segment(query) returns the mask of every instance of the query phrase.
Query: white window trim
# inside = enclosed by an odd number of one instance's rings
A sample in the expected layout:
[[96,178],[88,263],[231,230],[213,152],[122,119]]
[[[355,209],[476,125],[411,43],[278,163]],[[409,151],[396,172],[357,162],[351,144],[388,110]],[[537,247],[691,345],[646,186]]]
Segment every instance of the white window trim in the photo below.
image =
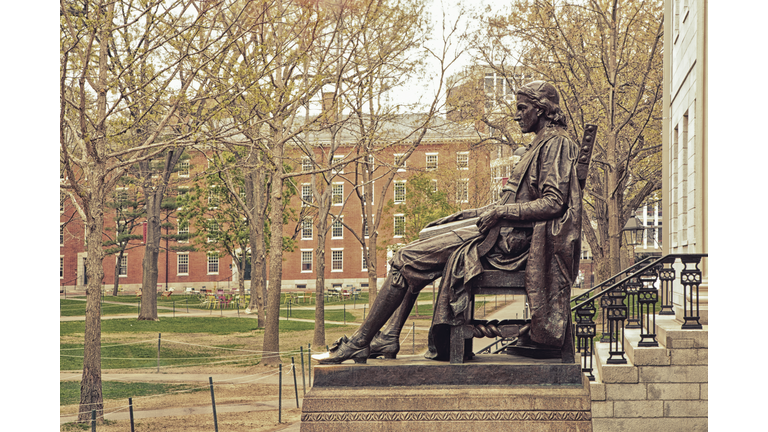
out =
[[[312,218],[311,217],[307,217],[302,220],[301,236],[301,240],[313,240],[314,234],[314,222]],[[310,231],[310,236],[308,237],[304,237],[304,224],[309,221]]]
[[[404,224],[405,222],[405,214],[401,214],[399,213],[397,214],[393,214],[393,238],[402,238],[405,236],[403,235],[396,235],[395,232],[396,227],[394,223],[394,218],[401,217],[403,217]],[[403,227],[404,229],[406,228],[404,227]]]
[[361,271],[367,272],[368,269],[365,251],[366,250],[361,247],[361,264],[362,268]]
[[[307,172],[312,170],[312,163],[311,159],[307,156],[303,156],[301,162],[302,172]],[[310,169],[305,169],[308,167]]]
[[[439,153],[429,152],[431,153],[425,153],[425,164],[426,170],[431,171],[435,170],[439,168]],[[435,156],[435,167],[430,169],[429,164],[429,157],[431,156]]]
[[[220,270],[220,261],[221,255],[217,252],[213,252],[215,253],[210,253],[206,254],[206,269],[207,275],[218,275]],[[214,272],[210,272],[210,258],[212,257],[214,256],[216,257],[218,261],[216,266],[218,271]]]
[[[312,203],[313,197],[313,195],[310,183],[302,183],[301,185],[300,196],[301,206],[304,207],[308,206]],[[309,193],[308,198],[309,196],[309,200],[305,200],[304,190],[305,186],[308,189]]]
[[[404,160],[402,166],[401,166],[396,170],[399,172],[405,172],[406,170],[407,164],[407,160]],[[398,158],[401,158],[405,156],[405,154],[394,154],[394,165],[397,166]]]
[[[188,276],[189,274],[190,263],[189,260],[189,253],[187,252],[180,252],[178,253],[177,254],[177,276]],[[186,256],[187,258],[187,262],[186,264],[187,268],[187,272],[183,273],[179,271],[180,264],[179,260],[181,256]]]
[[[464,178],[460,179],[459,178],[459,182],[457,185],[457,202],[463,203],[467,203],[469,200],[469,179]],[[466,195],[465,197],[459,197],[458,194],[459,196],[458,191],[459,193],[458,187],[461,183],[465,185],[465,189]]]
[[[127,273],[128,271],[128,267],[127,254],[125,254],[121,257],[125,260],[125,274],[119,274],[118,277],[121,278],[126,278],[128,277]],[[121,266],[120,266],[118,262],[118,274]],[[121,258],[118,257],[116,257],[116,260]]]
[[[406,188],[406,180],[395,180],[393,183],[393,200],[395,204],[405,204],[406,202],[407,189]],[[402,183],[404,191],[403,195],[402,200],[398,201],[397,198],[397,185],[401,185]]]
[[[312,273],[314,269],[314,250],[312,249],[300,249],[300,273]],[[309,264],[310,262],[310,270],[304,270],[303,268],[304,262],[303,260],[304,252],[309,252],[310,259]]]
[[332,197],[331,195],[332,201],[332,205],[335,206],[342,206],[344,203],[344,183],[342,182],[336,182],[332,183],[332,188],[336,186],[336,185],[340,185],[341,187],[341,202],[337,203],[333,203],[333,198],[334,194],[332,189]]
[[[186,222],[186,231],[184,232],[181,231],[181,225],[182,225],[181,221],[177,220],[177,235],[187,234],[189,236],[190,233],[189,228],[189,221]],[[188,243],[189,241],[189,237],[185,240],[181,239],[177,240],[177,243]]]
[[[189,161],[179,161],[179,165],[178,176],[180,178],[189,178],[190,176],[190,165]],[[186,170],[182,169],[184,164],[186,164]],[[186,173],[185,174],[182,172],[186,171]]]
[[221,228],[218,222],[212,219],[209,220],[207,231],[206,234],[206,239],[207,243],[212,243],[217,241],[217,238],[211,237],[210,236],[212,232],[211,231],[211,223],[215,223],[216,225],[216,236],[218,237]]
[[63,280],[64,278],[64,255],[60,255],[60,279]]
[[[346,156],[347,155],[334,155],[332,158],[332,165],[334,165],[345,160]],[[332,174],[344,174],[344,166],[342,166],[339,170],[333,169],[332,170]]]
[[[331,272],[343,272],[344,262],[344,253],[343,255],[344,248],[331,248]],[[334,269],[334,263],[333,252],[336,252],[339,251],[342,253],[341,258],[341,268],[339,269]]]
[[[344,228],[343,221],[343,216],[340,216],[332,222],[331,227],[331,239],[343,239]],[[334,224],[338,221],[339,224],[341,229],[341,235],[339,236],[335,236],[334,231]]]
[[[469,168],[469,153],[468,151],[464,151],[462,152],[457,152],[456,155],[457,166],[459,170],[468,170]],[[459,166],[459,156],[461,155],[465,155],[467,156],[466,161],[467,165],[468,166],[464,167]]]

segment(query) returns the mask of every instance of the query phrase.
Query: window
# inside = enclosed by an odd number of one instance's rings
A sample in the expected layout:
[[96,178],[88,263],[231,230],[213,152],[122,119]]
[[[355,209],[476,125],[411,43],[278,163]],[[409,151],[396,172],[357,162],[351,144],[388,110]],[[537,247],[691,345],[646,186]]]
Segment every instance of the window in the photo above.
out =
[[64,224],[60,224],[60,246],[63,246],[64,244]]
[[302,157],[302,170],[303,172],[307,172],[312,170],[312,162],[310,158],[305,156],[306,157]]
[[432,184],[432,192],[434,193],[438,192],[438,181],[435,179],[433,179],[431,180]]
[[[343,162],[345,156],[341,155],[334,155],[332,159],[332,165],[334,166]],[[332,170],[333,175],[334,174],[343,174],[343,166]]]
[[313,236],[313,222],[312,218],[304,218],[302,224],[302,240],[312,240]]
[[313,251],[311,250],[301,250],[301,272],[311,272],[312,270],[313,255]]
[[469,179],[460,179],[457,184],[457,202],[468,202],[468,197]]
[[182,243],[184,243],[188,241],[189,235],[189,221],[178,221],[178,224],[177,233],[179,236],[177,242]]
[[217,221],[213,220],[208,220],[207,229],[208,234],[207,238],[207,242],[214,242],[218,240],[219,234],[219,225]]
[[212,274],[219,274],[219,257],[218,253],[212,253],[207,255],[207,274],[211,275]]
[[334,183],[332,186],[332,205],[340,205],[343,203],[344,183]]
[[343,271],[343,250],[331,250],[331,272],[338,272]]
[[189,161],[180,161],[178,164],[178,177],[183,178],[188,178],[190,174],[190,165]]
[[403,237],[405,234],[405,216],[401,214],[395,214],[394,217],[394,237]]
[[427,153],[426,156],[426,169],[429,170],[436,170],[438,167],[438,154],[436,153]]
[[369,237],[369,230],[368,225],[365,218],[362,219],[363,227],[364,237]]
[[368,165],[369,173],[373,173],[375,169],[374,158],[375,157],[371,154],[369,154],[368,157]]
[[63,279],[63,269],[64,257],[62,256],[60,256],[60,279]]
[[123,187],[118,187],[117,189],[116,187],[115,198],[115,202],[118,204],[122,204],[128,201],[128,189]]
[[361,247],[362,265],[362,271],[366,271],[368,270],[367,259],[367,252],[368,250],[367,247],[364,251]]
[[189,271],[189,257],[188,253],[178,253],[177,256],[177,275],[188,275]]
[[123,256],[119,258],[118,275],[120,277],[127,277],[127,256]]
[[301,189],[301,194],[302,206],[307,206],[313,202],[313,196],[311,186],[310,184],[302,184]]
[[460,169],[464,170],[468,169],[469,153],[470,152],[457,152],[457,167]]
[[218,208],[220,201],[219,196],[219,192],[218,187],[214,186],[209,189],[208,200],[208,204],[209,208],[213,209]]
[[394,201],[396,204],[400,203],[404,203],[406,198],[406,180],[401,180],[399,181],[394,181]]
[[343,225],[341,219],[342,218],[337,218],[333,221],[332,225],[331,230],[332,239],[339,239],[343,238]]
[[399,167],[397,171],[401,172],[406,170],[406,160],[404,160],[405,155],[403,154],[394,154],[394,166]]

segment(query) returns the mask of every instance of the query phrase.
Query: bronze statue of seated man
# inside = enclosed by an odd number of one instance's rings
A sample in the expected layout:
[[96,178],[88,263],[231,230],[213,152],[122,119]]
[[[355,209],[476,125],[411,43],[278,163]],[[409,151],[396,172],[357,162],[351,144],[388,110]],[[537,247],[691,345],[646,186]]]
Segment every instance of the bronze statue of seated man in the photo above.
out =
[[[399,350],[400,333],[420,290],[442,276],[430,332],[428,358],[445,360],[446,332],[441,330],[444,326],[459,325],[470,302],[466,284],[483,272],[484,265],[499,269],[525,271],[525,286],[531,310],[531,324],[526,343],[551,349],[563,346],[568,321],[570,288],[578,272],[580,245],[582,195],[576,173],[579,149],[565,131],[566,119],[559,105],[559,97],[553,85],[543,81],[535,81],[518,88],[515,119],[524,133],[534,133],[535,137],[504,187],[499,201],[483,208],[462,211],[430,223],[428,228],[476,217],[476,223],[449,229],[444,233],[410,243],[396,252],[390,263],[391,269],[366,319],[350,338],[344,337],[334,343],[329,352],[314,356],[321,364],[336,364],[352,358],[357,364],[379,356],[394,358]],[[528,228],[520,228],[520,222],[529,222]]]

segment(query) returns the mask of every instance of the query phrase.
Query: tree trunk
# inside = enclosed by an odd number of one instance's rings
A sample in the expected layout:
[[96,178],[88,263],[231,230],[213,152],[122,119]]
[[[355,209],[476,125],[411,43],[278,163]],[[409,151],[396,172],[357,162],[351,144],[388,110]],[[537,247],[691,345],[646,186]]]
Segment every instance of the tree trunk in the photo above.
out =
[[269,283],[267,289],[266,321],[263,346],[264,356],[261,361],[265,364],[279,364],[281,360],[279,354],[279,314],[281,291],[282,269],[283,214],[284,210],[283,195],[283,181],[282,173],[283,145],[281,137],[276,137],[273,151],[274,163],[270,194],[270,210],[269,215],[271,226],[269,261]]
[[[101,307],[101,288],[104,275],[103,262],[104,253],[101,245],[103,228],[103,205],[104,201],[103,192],[103,183],[100,182],[92,188],[92,195],[94,199],[88,209],[87,232],[87,271],[88,281],[86,291],[86,306],[84,346],[83,371],[81,385],[80,407],[78,417],[79,422],[90,421],[91,415],[91,410],[95,410],[100,418],[103,414],[103,400],[101,376],[101,327],[100,323]],[[92,173],[88,177],[103,179],[103,173],[99,173],[102,177]]]
[[145,251],[142,263],[142,274],[141,305],[138,320],[157,320],[157,291],[158,269],[159,247],[161,236],[160,209],[164,188],[153,191],[151,187],[145,187],[144,191],[146,199],[147,219],[146,238]]
[[324,314],[325,266],[325,246],[327,235],[327,217],[330,207],[330,197],[326,195],[325,191],[330,191],[331,185],[325,185],[327,186],[321,198],[320,205],[320,210],[318,213],[318,219],[316,224],[318,241],[315,253],[316,288],[315,325],[313,339],[313,345],[317,347],[324,347],[326,344],[325,339]]
[[116,258],[115,270],[114,277],[114,282],[113,287],[112,296],[118,296],[119,278],[119,271],[121,258],[123,257],[123,250],[121,250],[118,254]]
[[265,254],[264,231],[265,222],[264,217],[264,200],[265,186],[263,168],[259,165],[247,174],[245,179],[246,201],[249,213],[249,241],[251,249],[251,296],[248,308],[249,311],[257,310],[257,325],[260,329],[265,327],[264,291],[265,285]]

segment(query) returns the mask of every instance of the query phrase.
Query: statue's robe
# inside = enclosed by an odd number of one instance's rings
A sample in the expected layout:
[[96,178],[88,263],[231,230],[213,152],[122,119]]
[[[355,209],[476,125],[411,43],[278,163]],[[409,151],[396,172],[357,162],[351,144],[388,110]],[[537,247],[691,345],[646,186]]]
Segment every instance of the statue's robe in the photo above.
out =
[[[564,128],[550,125],[539,132],[514,170],[503,191],[499,204],[504,206],[505,218],[498,223],[498,236],[492,248],[482,257],[478,249],[489,233],[481,234],[475,225],[458,229],[454,232],[463,242],[452,250],[443,271],[429,336],[429,358],[447,358],[448,350],[449,326],[464,324],[464,312],[469,306],[468,284],[488,267],[509,270],[525,270],[525,285],[531,311],[531,339],[537,343],[558,347],[563,345],[569,316],[570,289],[579,272],[582,195],[576,172],[578,147],[567,135]],[[504,225],[506,220],[532,222],[533,228],[516,228]]]

